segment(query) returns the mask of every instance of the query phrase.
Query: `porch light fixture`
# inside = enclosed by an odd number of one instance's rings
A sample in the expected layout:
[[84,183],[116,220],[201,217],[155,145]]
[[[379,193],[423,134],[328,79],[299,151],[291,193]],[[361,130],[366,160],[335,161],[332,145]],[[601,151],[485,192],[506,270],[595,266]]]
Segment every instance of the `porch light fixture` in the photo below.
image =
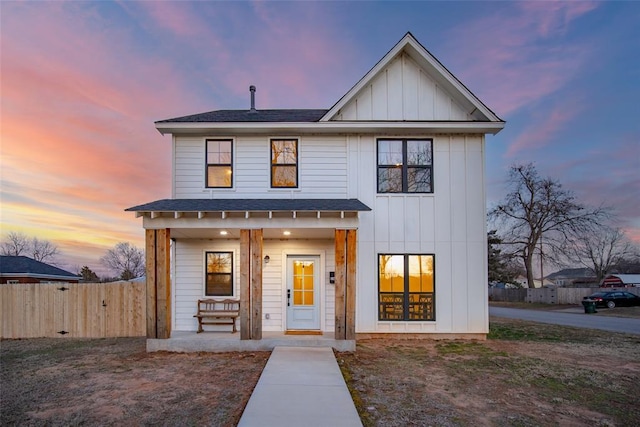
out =
[[283,235],[288,236],[292,233],[289,231],[283,231]]
[[221,232],[220,230],[220,235],[223,235],[224,236],[228,234],[228,232],[224,230],[222,230]]
[[264,263],[267,264],[269,263],[270,259],[269,255],[266,255],[264,258]]

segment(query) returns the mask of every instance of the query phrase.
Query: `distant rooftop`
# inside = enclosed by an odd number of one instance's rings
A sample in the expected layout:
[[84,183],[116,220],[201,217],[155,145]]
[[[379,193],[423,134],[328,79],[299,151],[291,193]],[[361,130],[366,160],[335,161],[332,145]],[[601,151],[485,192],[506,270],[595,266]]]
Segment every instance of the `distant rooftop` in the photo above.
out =
[[59,268],[36,260],[25,256],[0,256],[0,276],[16,276],[20,275],[28,277],[40,277],[44,276],[51,277],[71,279],[78,279],[79,276]]

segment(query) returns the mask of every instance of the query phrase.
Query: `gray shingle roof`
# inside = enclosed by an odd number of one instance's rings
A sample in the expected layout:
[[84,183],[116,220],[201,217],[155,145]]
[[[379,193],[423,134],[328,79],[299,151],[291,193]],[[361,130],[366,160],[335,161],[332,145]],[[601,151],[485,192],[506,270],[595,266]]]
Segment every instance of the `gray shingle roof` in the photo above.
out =
[[186,212],[224,211],[228,212],[239,211],[353,211],[371,211],[369,207],[357,199],[163,199],[125,209],[126,211],[163,212],[175,211]]
[[79,276],[67,271],[25,256],[0,256],[0,271],[1,275],[21,274],[71,278],[79,278]]
[[325,115],[328,110],[320,109],[272,109],[268,110],[220,110],[157,121],[156,123],[173,123],[178,122],[182,123],[197,122],[316,122]]

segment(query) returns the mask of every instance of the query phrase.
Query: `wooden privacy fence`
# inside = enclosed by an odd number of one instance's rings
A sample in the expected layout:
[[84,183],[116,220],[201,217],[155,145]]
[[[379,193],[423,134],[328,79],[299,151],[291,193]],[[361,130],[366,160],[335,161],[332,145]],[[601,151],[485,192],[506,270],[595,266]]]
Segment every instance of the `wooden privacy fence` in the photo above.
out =
[[[616,289],[608,288],[553,288],[520,289],[501,289],[489,288],[489,297],[490,301],[498,301],[521,302],[551,304],[581,304],[583,297],[599,291],[610,291]],[[620,288],[620,289],[640,296],[640,288],[635,287],[633,288]]]
[[114,282],[110,283],[0,284],[0,338],[6,339],[48,337],[62,337],[92,338],[146,336],[146,317],[145,282]]

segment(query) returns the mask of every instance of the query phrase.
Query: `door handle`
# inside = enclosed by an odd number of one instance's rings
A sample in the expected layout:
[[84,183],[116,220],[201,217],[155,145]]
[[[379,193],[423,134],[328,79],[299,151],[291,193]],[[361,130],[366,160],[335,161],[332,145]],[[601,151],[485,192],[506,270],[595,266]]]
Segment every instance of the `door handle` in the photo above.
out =
[[287,289],[287,305],[289,308],[290,304],[291,293],[290,289]]

